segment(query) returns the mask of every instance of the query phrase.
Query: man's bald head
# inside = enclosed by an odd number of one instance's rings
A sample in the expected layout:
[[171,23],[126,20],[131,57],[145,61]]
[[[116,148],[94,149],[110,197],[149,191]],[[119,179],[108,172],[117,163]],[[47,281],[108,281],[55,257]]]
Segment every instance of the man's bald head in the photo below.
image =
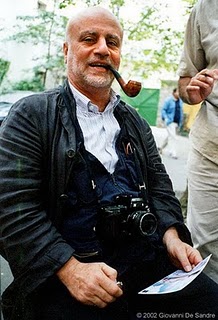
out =
[[89,7],[79,12],[79,13],[69,19],[66,29],[66,41],[70,41],[71,35],[72,37],[74,27],[78,27],[79,26],[88,19],[93,20],[93,24],[95,24],[96,18],[100,18],[105,21],[105,25],[109,22],[114,24],[120,31],[121,40],[123,37],[123,30],[121,25],[117,18],[110,11],[106,9],[101,7],[96,6],[94,7]]

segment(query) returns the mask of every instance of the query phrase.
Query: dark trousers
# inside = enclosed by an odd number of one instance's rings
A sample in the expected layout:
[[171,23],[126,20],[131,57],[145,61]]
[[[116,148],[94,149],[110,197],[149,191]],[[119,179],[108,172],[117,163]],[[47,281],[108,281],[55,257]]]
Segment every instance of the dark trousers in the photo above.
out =
[[202,273],[190,284],[182,290],[174,293],[157,295],[137,295],[138,291],[142,289],[166,275],[172,272],[174,268],[169,261],[165,252],[163,255],[159,255],[155,261],[146,262],[142,261],[131,267],[132,268],[120,275],[119,280],[123,281],[124,285],[124,295],[115,302],[103,309],[91,306],[86,306],[78,302],[72,298],[63,284],[55,277],[50,279],[24,300],[20,301],[18,296],[17,302],[14,306],[13,313],[10,317],[5,314],[5,320],[83,320],[113,320],[162,319],[170,318],[179,319],[218,319],[218,285]]

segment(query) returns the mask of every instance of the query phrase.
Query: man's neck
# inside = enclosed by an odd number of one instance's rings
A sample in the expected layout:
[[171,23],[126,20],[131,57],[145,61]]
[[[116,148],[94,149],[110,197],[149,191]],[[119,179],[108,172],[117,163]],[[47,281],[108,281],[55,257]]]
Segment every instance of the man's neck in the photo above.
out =
[[94,91],[91,93],[87,93],[81,92],[86,96],[87,96],[94,105],[98,106],[100,112],[103,112],[108,104],[110,100],[110,91],[101,90],[97,89],[95,93]]
[[111,90],[111,88],[98,88],[94,87],[84,88],[79,87],[74,84],[71,83],[72,86],[82,94],[86,96],[93,104],[97,106],[100,112],[103,112],[108,104],[110,100]]

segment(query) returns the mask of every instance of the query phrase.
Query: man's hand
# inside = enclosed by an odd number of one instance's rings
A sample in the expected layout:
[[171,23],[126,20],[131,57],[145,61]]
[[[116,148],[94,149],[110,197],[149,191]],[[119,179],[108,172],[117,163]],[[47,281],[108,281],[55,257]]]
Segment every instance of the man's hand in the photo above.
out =
[[185,101],[190,104],[197,104],[205,100],[212,91],[214,85],[214,81],[218,79],[218,69],[211,70],[207,69],[204,69],[199,72],[193,77],[192,78],[188,77],[181,77],[179,80],[179,87],[180,97]]
[[177,268],[182,269],[183,269],[188,272],[192,270],[193,267],[199,263],[202,259],[202,258],[198,250],[195,249],[186,243],[180,240],[177,232],[175,228],[171,226],[165,233],[163,238],[163,242],[167,249],[170,258],[172,262]]
[[67,288],[72,296],[83,304],[97,306],[100,308],[104,308],[110,303],[114,301],[124,293],[116,283],[117,271],[104,263],[83,263],[79,262],[76,258],[73,257],[56,273],[59,278]]

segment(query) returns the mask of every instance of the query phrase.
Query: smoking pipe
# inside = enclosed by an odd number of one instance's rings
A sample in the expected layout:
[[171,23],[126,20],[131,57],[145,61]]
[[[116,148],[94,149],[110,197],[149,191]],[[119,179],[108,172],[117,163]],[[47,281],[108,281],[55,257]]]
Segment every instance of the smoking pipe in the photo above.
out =
[[140,82],[131,80],[128,81],[128,83],[125,83],[125,82],[121,76],[118,72],[118,71],[111,67],[112,66],[107,66],[108,69],[111,70],[111,71],[116,79],[120,85],[125,94],[131,97],[134,97],[138,95],[140,91],[142,86]]

